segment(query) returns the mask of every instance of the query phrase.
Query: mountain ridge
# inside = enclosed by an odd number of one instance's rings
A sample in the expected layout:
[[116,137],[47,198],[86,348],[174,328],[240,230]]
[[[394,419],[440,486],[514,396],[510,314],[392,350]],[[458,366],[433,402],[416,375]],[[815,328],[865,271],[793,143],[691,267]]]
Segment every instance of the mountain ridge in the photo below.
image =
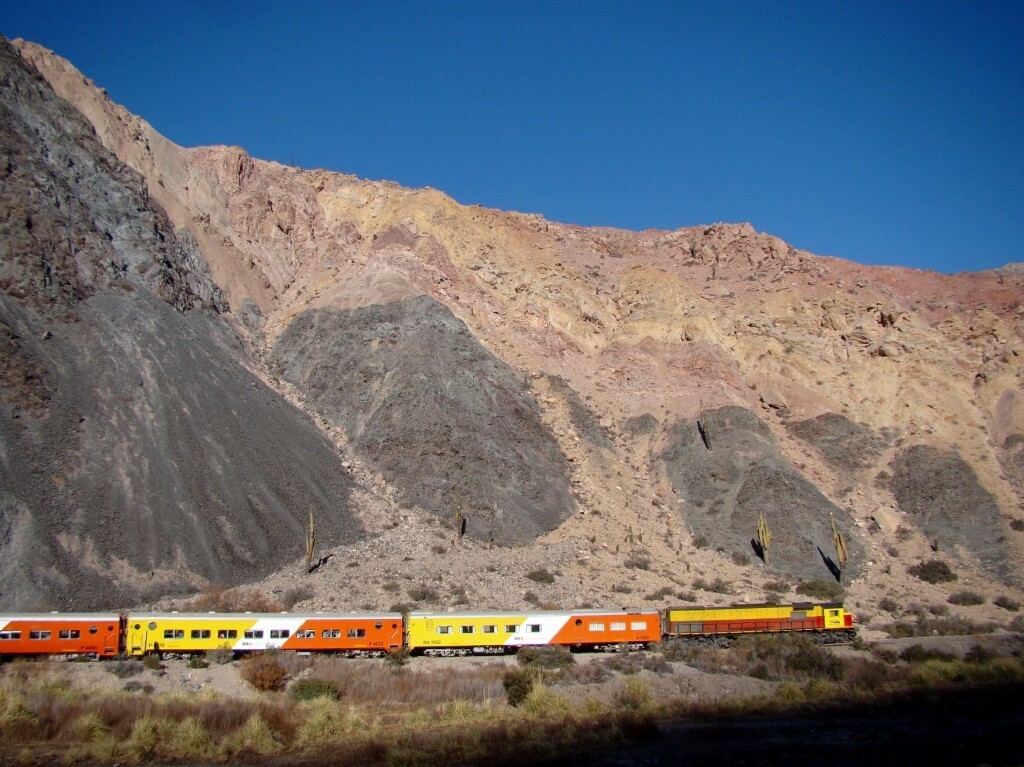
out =
[[[476,486],[458,462],[460,439],[431,437],[435,458],[412,467],[403,452],[460,417],[459,400],[422,399],[427,388],[414,369],[399,386],[375,353],[366,355],[348,385],[378,392],[375,410],[357,424],[340,417],[290,366],[298,351],[294,327],[311,312],[364,312],[381,319],[385,308],[428,297],[462,323],[474,342],[523,378],[519,396],[537,406],[530,446],[516,453],[517,430],[500,426],[492,446],[477,453],[563,478],[569,490],[544,513],[539,546],[574,541],[604,568],[585,567],[577,601],[610,591],[628,559],[649,558],[653,574],[667,579],[683,560],[757,584],[750,562],[751,515],[771,487],[808,488],[801,512],[787,508],[785,491],[772,505],[771,518],[790,553],[777,555],[776,572],[797,578],[829,577],[817,550],[829,550],[831,515],[851,542],[850,591],[870,603],[889,590],[909,589],[895,550],[927,558],[934,542],[975,578],[1020,586],[1023,544],[1012,522],[1020,519],[1024,475],[1024,402],[1021,398],[1024,276],[1015,268],[947,276],[896,267],[869,267],[801,251],[746,224],[717,224],[640,232],[554,223],[535,215],[460,205],[443,193],[255,160],[237,147],[178,148],[111,101],[71,65],[32,43],[17,48],[93,125],[106,147],[137,172],[178,229],[190,233],[230,306],[224,317],[246,351],[245,364],[273,390],[310,414],[365,490],[363,518],[371,533],[421,512],[448,520],[459,492],[474,536],[502,509],[523,508],[516,487]],[[963,463],[957,480],[990,495],[995,513],[974,524],[969,509],[943,511],[945,522],[918,519],[914,510],[931,477],[946,477],[947,451]],[[403,326],[377,319],[361,345],[412,343],[420,317]],[[432,402],[427,433],[412,417],[384,418],[402,402]],[[508,424],[508,404],[487,395],[481,423]],[[942,530],[996,528],[998,535],[955,541]],[[713,425],[711,450],[694,442],[698,416]],[[412,490],[420,482],[447,490],[427,501]],[[307,360],[339,369],[339,349]],[[900,483],[895,494],[884,475],[907,475],[925,479]],[[389,425],[364,444],[362,429],[378,421]],[[745,429],[734,430],[730,407],[744,410]],[[724,551],[694,550],[701,536]],[[539,446],[553,438],[558,457]],[[482,392],[499,381],[487,373]],[[630,577],[656,578],[628,567]],[[441,366],[455,376],[455,358]],[[982,498],[974,489],[956,497]]]

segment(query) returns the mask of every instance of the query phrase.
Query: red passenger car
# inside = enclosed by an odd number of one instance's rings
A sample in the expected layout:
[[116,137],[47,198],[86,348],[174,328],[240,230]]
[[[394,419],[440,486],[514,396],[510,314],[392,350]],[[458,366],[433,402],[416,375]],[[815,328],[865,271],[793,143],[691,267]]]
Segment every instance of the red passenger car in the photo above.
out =
[[122,625],[120,615],[116,613],[55,613],[0,614],[0,657],[5,658],[21,656],[64,655],[86,655],[98,657],[110,657],[118,655],[121,648]]

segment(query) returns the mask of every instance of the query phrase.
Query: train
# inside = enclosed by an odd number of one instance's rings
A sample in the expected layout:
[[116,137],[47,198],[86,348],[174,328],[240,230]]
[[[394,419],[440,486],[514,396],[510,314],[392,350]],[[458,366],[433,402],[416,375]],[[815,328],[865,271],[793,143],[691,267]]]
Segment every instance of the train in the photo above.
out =
[[403,651],[415,655],[496,655],[516,652],[521,647],[554,646],[593,651],[645,648],[656,642],[677,639],[720,644],[746,634],[806,634],[827,644],[852,640],[855,631],[853,615],[839,602],[771,604],[668,608],[664,610],[602,609],[458,612],[272,613],[109,612],[97,613],[0,613],[0,659],[33,656],[54,656],[99,658],[190,655],[223,649],[237,655],[274,649],[289,651],[374,657]]

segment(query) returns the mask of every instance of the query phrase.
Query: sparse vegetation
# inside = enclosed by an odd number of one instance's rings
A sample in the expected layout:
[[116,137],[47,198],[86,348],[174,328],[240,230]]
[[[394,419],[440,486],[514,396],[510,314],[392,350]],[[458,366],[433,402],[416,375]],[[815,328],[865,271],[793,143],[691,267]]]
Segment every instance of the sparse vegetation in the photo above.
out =
[[532,581],[543,584],[554,584],[555,576],[546,569],[542,568],[531,571],[526,574],[526,578]]
[[838,583],[829,580],[819,579],[815,579],[808,581],[801,581],[796,588],[796,592],[816,599],[825,600],[837,600],[842,594],[842,590]]
[[1018,612],[1020,609],[1020,603],[1013,599],[1004,595],[1001,595],[993,600],[993,604],[1011,612]]
[[572,654],[567,648],[559,646],[546,646],[544,647],[525,647],[519,650],[516,655],[517,662],[522,666],[530,668],[547,669],[560,669],[575,665],[575,660]]
[[624,561],[624,566],[628,569],[633,569],[650,570],[651,564],[649,558],[638,556],[632,556]]
[[951,604],[962,606],[972,606],[984,604],[986,600],[984,596],[973,591],[966,590],[959,591],[949,596],[946,600]]
[[896,613],[899,609],[899,604],[896,600],[889,596],[886,596],[878,602],[878,609],[891,613]]
[[701,578],[694,579],[693,588],[710,592],[724,594],[730,594],[734,593],[733,588],[730,584],[717,576],[713,581],[709,582]]
[[290,611],[298,603],[311,599],[316,595],[314,591],[310,586],[302,584],[289,589],[285,592],[281,600],[283,608]]
[[281,603],[251,588],[239,587],[227,589],[220,585],[213,584],[206,587],[202,593],[191,600],[188,606],[189,610],[197,612],[281,612],[285,609]]
[[408,588],[407,593],[409,597],[417,602],[436,602],[439,598],[437,591],[427,584],[418,584]]
[[908,568],[907,572],[925,582],[935,584],[955,581],[958,577],[944,561],[936,559],[932,559],[924,562],[921,562]]

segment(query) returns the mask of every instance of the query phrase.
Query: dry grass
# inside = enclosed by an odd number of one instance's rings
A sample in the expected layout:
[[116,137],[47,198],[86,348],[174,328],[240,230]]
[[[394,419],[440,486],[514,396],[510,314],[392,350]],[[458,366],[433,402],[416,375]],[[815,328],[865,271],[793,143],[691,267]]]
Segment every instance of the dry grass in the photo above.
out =
[[652,732],[657,716],[712,718],[833,706],[847,701],[880,702],[888,695],[923,688],[1024,683],[1024,660],[978,651],[961,660],[922,652],[906,652],[902,658],[837,660],[822,648],[806,644],[797,637],[773,643],[757,637],[728,649],[694,649],[690,663],[781,680],[774,693],[730,699],[712,704],[679,698],[663,699],[653,694],[649,674],[624,676],[611,704],[573,699],[537,679],[518,708],[505,704],[502,677],[507,666],[497,663],[465,668],[393,672],[377,661],[318,659],[310,673],[338,688],[340,700],[297,701],[281,693],[266,693],[257,701],[231,700],[205,696],[187,698],[74,690],[63,673],[9,665],[0,681],[0,764],[26,753],[26,764],[75,763],[261,763],[273,757],[355,765],[383,764],[502,763],[546,757]]

